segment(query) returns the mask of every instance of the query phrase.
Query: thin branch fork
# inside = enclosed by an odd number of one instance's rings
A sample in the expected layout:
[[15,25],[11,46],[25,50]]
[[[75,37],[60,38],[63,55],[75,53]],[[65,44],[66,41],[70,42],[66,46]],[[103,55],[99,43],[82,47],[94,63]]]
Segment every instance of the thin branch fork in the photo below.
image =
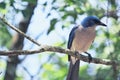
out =
[[[0,55],[7,56],[22,55],[27,55],[32,54],[39,53],[47,51],[53,52],[57,52],[70,55],[75,57],[83,61],[88,62],[89,62],[89,61],[88,57],[81,54],[74,52],[76,51],[71,51],[67,49],[64,49],[59,47],[55,47],[51,46],[43,45],[40,44],[30,37],[15,27],[9,23],[3,18],[5,17],[0,17],[0,18],[4,23],[17,32],[22,35],[29,40],[39,46],[40,46],[40,49],[36,50],[20,50],[6,51],[0,51]],[[120,63],[119,63],[115,61],[107,60],[96,58],[92,58],[91,64],[92,63],[98,64],[111,65],[120,65]]]
[[4,15],[3,17],[0,17],[1,20],[12,29],[14,30],[29,40],[35,44],[39,46],[41,46],[41,44],[40,44],[30,37],[23,32],[18,29],[11,24],[6,21],[6,19],[4,19]]
[[[49,52],[58,52],[63,54],[67,54],[75,57],[83,61],[88,62],[89,62],[89,61],[88,57],[81,54],[77,53],[74,51],[72,51],[68,49],[62,49],[64,48],[50,46],[44,45],[45,46],[41,46],[41,48],[37,50],[20,50],[6,51],[0,51],[0,55],[7,56],[22,55],[26,55],[40,53],[48,51]],[[111,65],[120,65],[120,63],[119,63],[115,61],[107,60],[96,58],[92,58],[91,64],[92,63],[98,64]]]

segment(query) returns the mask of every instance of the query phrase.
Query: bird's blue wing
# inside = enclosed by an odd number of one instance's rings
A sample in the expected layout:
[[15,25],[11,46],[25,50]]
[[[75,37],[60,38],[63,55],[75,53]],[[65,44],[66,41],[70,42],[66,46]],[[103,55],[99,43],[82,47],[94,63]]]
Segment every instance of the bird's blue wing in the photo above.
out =
[[75,30],[79,27],[74,27],[71,31],[69,35],[69,40],[68,41],[67,48],[70,49],[72,45],[73,40],[75,35]]
[[[67,48],[70,49],[72,45],[73,40],[75,35],[75,32],[78,27],[74,27],[71,31],[69,35],[69,40],[68,41]],[[68,61],[70,61],[70,55],[68,55]]]

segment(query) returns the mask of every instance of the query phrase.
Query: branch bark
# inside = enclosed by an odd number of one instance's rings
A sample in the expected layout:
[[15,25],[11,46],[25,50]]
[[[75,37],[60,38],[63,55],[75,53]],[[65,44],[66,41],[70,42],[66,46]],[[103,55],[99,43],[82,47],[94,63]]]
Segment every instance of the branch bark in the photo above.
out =
[[[8,23],[4,18],[0,17],[1,20],[10,27],[17,32],[25,37],[29,40],[36,44],[36,45],[40,46],[40,49],[36,50],[20,50],[6,51],[0,51],[0,55],[6,56],[21,55],[27,55],[32,54],[39,53],[47,51],[53,52],[57,52],[70,55],[75,57],[83,61],[88,62],[89,62],[89,61],[88,57],[78,53],[75,53],[75,51],[71,51],[67,49],[62,49],[64,48],[50,46],[44,45],[42,45],[37,42],[33,39],[26,35],[22,32],[20,30],[16,30],[14,26]],[[116,61],[106,60],[97,58],[93,58],[91,62],[91,63],[100,64],[109,65],[113,65],[111,66],[115,65],[118,66],[116,65],[120,65],[120,63]]]
[[[0,55],[7,56],[22,55],[26,55],[40,53],[47,51],[52,52],[57,52],[70,55],[75,57],[83,61],[88,62],[89,62],[89,61],[88,57],[78,53],[75,53],[75,51],[72,51],[68,49],[64,49],[59,47],[56,47],[44,45],[39,48],[41,49],[35,50],[20,50],[6,51],[0,51]],[[116,65],[116,66],[120,65],[120,63],[119,63],[115,61],[108,60],[106,59],[107,60],[96,58],[92,58],[91,64],[92,63],[98,64],[111,65]]]

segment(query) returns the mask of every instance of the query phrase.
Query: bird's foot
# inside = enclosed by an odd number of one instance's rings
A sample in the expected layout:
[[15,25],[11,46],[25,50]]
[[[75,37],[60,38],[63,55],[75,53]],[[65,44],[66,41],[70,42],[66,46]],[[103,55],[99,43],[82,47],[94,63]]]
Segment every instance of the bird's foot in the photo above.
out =
[[92,60],[92,57],[90,53],[86,52],[85,52],[88,56],[89,62],[88,60],[89,64]]
[[[79,52],[77,51],[75,51],[75,55],[76,57]],[[77,57],[76,59],[78,59]]]

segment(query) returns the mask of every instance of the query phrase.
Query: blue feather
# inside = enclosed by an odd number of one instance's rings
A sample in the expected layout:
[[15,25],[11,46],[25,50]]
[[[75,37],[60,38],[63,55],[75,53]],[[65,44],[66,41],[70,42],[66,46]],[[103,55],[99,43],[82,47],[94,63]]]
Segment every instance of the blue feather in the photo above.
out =
[[[75,32],[78,27],[73,27],[69,35],[69,40],[68,41],[67,48],[70,49],[72,45],[73,39],[74,41],[75,33]],[[68,55],[68,61],[70,61],[70,55]]]
[[84,19],[83,20],[81,23],[84,28],[93,27],[91,26],[97,25],[101,23],[99,19],[95,16],[89,16]]
[[72,45],[73,40],[75,35],[75,30],[79,27],[73,27],[69,35],[69,38],[67,48],[70,49]]

